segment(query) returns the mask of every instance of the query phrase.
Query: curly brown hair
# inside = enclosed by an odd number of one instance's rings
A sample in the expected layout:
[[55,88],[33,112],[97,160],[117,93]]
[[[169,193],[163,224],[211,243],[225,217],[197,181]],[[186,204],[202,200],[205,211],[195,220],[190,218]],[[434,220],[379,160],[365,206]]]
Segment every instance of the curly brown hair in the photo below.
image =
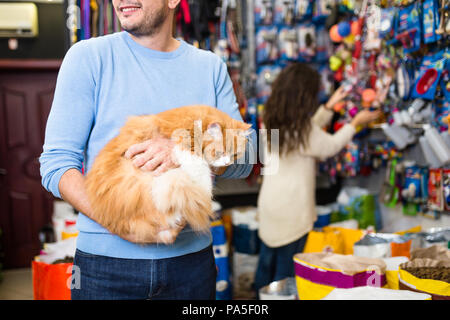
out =
[[272,85],[272,89],[271,94],[264,107],[263,121],[266,129],[268,129],[268,144],[270,149],[270,129],[279,129],[279,147],[281,152],[288,153],[292,151],[297,150],[302,146],[307,147],[308,137],[311,127],[311,117],[317,110],[319,106],[318,95],[320,88],[320,74],[314,69],[303,63],[292,63],[281,71]]

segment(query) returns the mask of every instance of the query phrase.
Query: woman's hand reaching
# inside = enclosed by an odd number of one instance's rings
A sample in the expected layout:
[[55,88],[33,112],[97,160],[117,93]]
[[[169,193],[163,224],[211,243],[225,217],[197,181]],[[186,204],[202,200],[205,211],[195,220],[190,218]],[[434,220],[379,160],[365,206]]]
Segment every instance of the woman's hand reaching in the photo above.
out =
[[334,105],[343,100],[348,95],[348,91],[345,90],[344,86],[341,85],[333,94],[330,98],[325,105],[325,108],[329,110],[333,110]]
[[351,124],[352,125],[356,128],[361,125],[364,125],[379,118],[381,114],[381,110],[370,111],[367,109],[365,109],[356,114],[354,118],[352,119]]

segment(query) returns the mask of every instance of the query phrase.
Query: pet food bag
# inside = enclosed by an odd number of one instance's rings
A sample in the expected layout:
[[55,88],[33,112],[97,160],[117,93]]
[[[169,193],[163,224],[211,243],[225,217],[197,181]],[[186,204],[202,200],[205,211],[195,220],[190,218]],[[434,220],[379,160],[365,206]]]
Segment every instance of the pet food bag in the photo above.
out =
[[384,261],[380,259],[376,259],[328,253],[299,253],[294,256],[294,266],[299,300],[319,300],[325,297],[335,288],[352,288],[362,286],[369,286],[383,287],[386,283],[386,279],[385,275],[386,265]]
[[256,293],[253,287],[258,261],[259,255],[251,255],[237,252],[233,252],[233,272],[232,276],[233,282],[233,299],[256,299]]
[[365,231],[363,230],[327,226],[322,229],[322,231],[310,231],[304,249],[303,253],[324,252],[330,252],[340,254],[353,254],[353,244],[359,240],[364,236]]
[[71,293],[70,289],[72,269],[72,263],[65,263],[49,264],[44,262],[32,261],[32,272],[33,290],[34,300],[71,300]]
[[450,248],[450,228],[431,228],[417,234],[419,240],[419,248],[426,248],[431,247],[435,245],[440,245],[447,248]]
[[229,258],[229,249],[226,237],[226,233],[224,225],[222,220],[217,220],[212,222],[211,227],[211,232],[213,240],[213,251],[216,265],[218,269],[216,280],[216,300],[231,300],[232,298],[231,278]]
[[231,210],[232,218],[233,229],[232,233],[234,250],[241,253],[245,253],[250,255],[259,254],[260,242],[258,235],[258,229],[259,225],[257,219],[257,208],[250,206],[248,207],[236,207]]
[[328,295],[321,300],[431,300],[431,295],[427,294],[410,291],[402,290],[394,290],[390,289],[367,286],[358,287],[347,289],[335,289]]
[[450,300],[450,250],[442,246],[437,245],[427,248],[414,250],[411,255],[411,261],[403,263],[399,266],[399,289],[410,290],[430,294],[433,300]]
[[398,273],[400,264],[410,261],[407,257],[387,257],[389,258],[385,258],[381,259],[386,263],[386,282],[387,280],[386,288],[397,290],[399,289],[399,280]]
[[384,258],[396,256],[404,256],[409,258],[410,254],[411,244],[412,240],[407,237],[394,234],[380,233],[370,233],[365,235],[362,239],[355,243],[353,247],[353,252],[355,256],[363,257],[376,258]]
[[70,290],[72,283],[72,273],[73,259],[76,249],[76,237],[70,237],[68,239],[51,243],[45,243],[40,255],[36,256],[32,262],[32,268],[33,290],[35,300],[70,300],[71,296]]

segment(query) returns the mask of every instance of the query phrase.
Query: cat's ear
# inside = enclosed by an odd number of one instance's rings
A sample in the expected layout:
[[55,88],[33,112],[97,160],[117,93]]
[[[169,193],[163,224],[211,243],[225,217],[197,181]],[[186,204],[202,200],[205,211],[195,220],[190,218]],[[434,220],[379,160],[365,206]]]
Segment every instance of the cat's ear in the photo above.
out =
[[247,123],[245,123],[244,128],[242,131],[242,135],[245,137],[247,137],[251,135],[253,131],[252,125]]
[[252,128],[252,125],[248,123],[245,123],[244,125],[244,129],[247,130],[248,130]]
[[221,125],[217,122],[213,122],[208,125],[206,132],[211,136],[214,138],[221,138],[222,136],[222,129]]

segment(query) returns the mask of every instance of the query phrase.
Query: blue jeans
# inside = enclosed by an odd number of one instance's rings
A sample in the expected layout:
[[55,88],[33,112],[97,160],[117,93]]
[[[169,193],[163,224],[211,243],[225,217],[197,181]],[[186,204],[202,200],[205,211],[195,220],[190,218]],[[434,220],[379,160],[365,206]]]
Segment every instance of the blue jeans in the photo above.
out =
[[254,285],[258,298],[259,296],[259,289],[269,284],[274,281],[278,281],[288,277],[294,277],[294,267],[293,256],[297,253],[303,252],[308,234],[306,234],[300,239],[281,247],[271,248],[265,245],[263,241],[261,242],[258,265],[255,276]]
[[[74,259],[74,263],[71,296],[72,300],[111,300],[115,299],[122,300],[169,300],[173,299],[186,300],[215,300],[216,288],[216,270],[212,247],[212,245],[200,251],[182,256],[164,259],[123,259],[90,254],[77,250]],[[79,289],[76,288],[76,272],[79,272]]]

